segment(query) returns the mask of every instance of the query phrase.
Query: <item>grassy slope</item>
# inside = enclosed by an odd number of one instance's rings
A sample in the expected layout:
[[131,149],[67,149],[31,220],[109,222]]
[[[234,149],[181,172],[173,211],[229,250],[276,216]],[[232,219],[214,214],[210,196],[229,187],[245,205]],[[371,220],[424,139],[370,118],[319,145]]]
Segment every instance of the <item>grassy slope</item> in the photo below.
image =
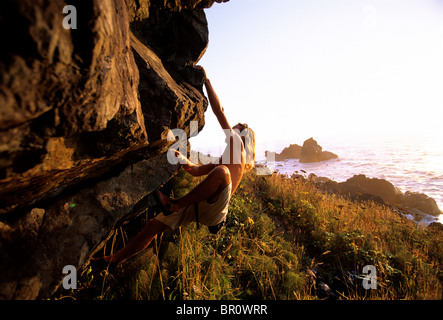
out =
[[[78,299],[318,299],[326,296],[316,288],[321,281],[327,284],[335,291],[335,298],[344,299],[442,299],[442,284],[443,230],[435,228],[423,229],[385,206],[370,202],[352,202],[336,195],[324,194],[304,179],[294,180],[281,175],[258,176],[253,172],[248,172],[231,200],[227,224],[217,235],[211,235],[203,225],[198,230],[194,224],[183,227],[168,235],[161,236],[144,252],[120,266],[113,274],[92,275],[89,269],[85,270],[81,277],[78,290],[71,292],[69,296]],[[139,230],[148,217],[144,214],[136,221],[124,228],[120,228],[104,250],[108,253],[122,246],[133,234]],[[362,288],[362,279],[357,277],[366,265],[374,265],[377,271],[377,290],[366,290]],[[180,196],[198,182],[182,172],[173,182],[173,194]]]

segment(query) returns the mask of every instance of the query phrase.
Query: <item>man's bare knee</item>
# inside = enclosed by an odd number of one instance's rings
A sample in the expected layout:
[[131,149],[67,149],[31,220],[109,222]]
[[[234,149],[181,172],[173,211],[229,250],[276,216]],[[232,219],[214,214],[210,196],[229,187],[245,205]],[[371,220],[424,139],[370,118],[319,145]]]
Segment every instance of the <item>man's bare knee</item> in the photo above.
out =
[[211,173],[219,179],[220,183],[226,185],[228,185],[231,181],[231,177],[229,169],[225,166],[224,165],[220,165],[213,169],[213,170]]

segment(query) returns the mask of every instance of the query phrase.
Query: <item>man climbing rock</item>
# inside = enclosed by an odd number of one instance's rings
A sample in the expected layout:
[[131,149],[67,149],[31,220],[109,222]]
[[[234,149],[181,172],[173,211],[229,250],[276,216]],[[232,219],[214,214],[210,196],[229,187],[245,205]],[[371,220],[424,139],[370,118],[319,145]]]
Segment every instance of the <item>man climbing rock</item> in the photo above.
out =
[[[154,218],[148,221],[141,231],[122,249],[114,254],[93,260],[92,263],[106,268],[108,264],[113,267],[145,249],[155,237],[163,232],[168,228],[173,230],[192,222],[196,222],[208,226],[211,232],[216,233],[223,225],[226,219],[230,198],[237,188],[245,171],[249,170],[253,167],[255,159],[255,132],[245,124],[239,123],[233,127],[229,124],[219,100],[205,72],[205,85],[211,107],[221,127],[225,133],[227,146],[217,163],[212,163],[201,165],[193,164],[179,152],[174,150],[175,155],[185,170],[193,176],[201,176],[206,175],[205,179],[186,195],[180,198],[172,199],[158,191],[154,195],[163,212]],[[197,66],[195,68],[205,71],[202,67]]]

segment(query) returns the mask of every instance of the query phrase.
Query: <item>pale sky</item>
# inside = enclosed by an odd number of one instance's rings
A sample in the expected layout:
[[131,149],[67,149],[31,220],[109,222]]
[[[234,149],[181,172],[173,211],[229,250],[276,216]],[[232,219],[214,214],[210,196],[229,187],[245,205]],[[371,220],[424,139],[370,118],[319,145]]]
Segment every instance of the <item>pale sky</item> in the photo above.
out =
[[[287,140],[300,144],[309,137],[348,135],[352,136],[429,134],[441,136],[443,145],[443,0],[231,0],[206,10],[210,34],[208,49],[199,64],[203,65],[223,105],[230,123],[245,122],[256,131],[257,144],[265,145],[274,140]],[[198,137],[190,139],[193,150],[205,146],[224,145],[224,136],[216,119],[208,107],[205,127]]]

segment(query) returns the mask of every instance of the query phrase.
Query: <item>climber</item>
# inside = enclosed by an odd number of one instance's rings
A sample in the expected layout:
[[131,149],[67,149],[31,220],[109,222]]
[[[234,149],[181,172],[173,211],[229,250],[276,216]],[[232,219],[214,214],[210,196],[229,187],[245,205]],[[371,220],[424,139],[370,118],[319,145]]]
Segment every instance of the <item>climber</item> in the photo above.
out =
[[223,226],[227,215],[230,198],[237,188],[242,178],[244,172],[249,170],[253,167],[255,160],[255,132],[245,124],[239,123],[232,128],[225,116],[224,110],[202,66],[195,66],[196,69],[203,71],[205,78],[205,86],[211,107],[225,133],[227,146],[218,163],[212,163],[201,165],[193,164],[179,152],[174,150],[175,155],[185,170],[193,176],[207,176],[204,180],[186,195],[180,198],[171,199],[159,191],[155,192],[156,199],[163,212],[147,222],[141,231],[121,250],[111,255],[91,261],[104,267],[108,265],[112,268],[146,248],[156,235],[160,234],[168,228],[172,230],[192,222],[200,223],[209,227],[210,232],[215,233]]

